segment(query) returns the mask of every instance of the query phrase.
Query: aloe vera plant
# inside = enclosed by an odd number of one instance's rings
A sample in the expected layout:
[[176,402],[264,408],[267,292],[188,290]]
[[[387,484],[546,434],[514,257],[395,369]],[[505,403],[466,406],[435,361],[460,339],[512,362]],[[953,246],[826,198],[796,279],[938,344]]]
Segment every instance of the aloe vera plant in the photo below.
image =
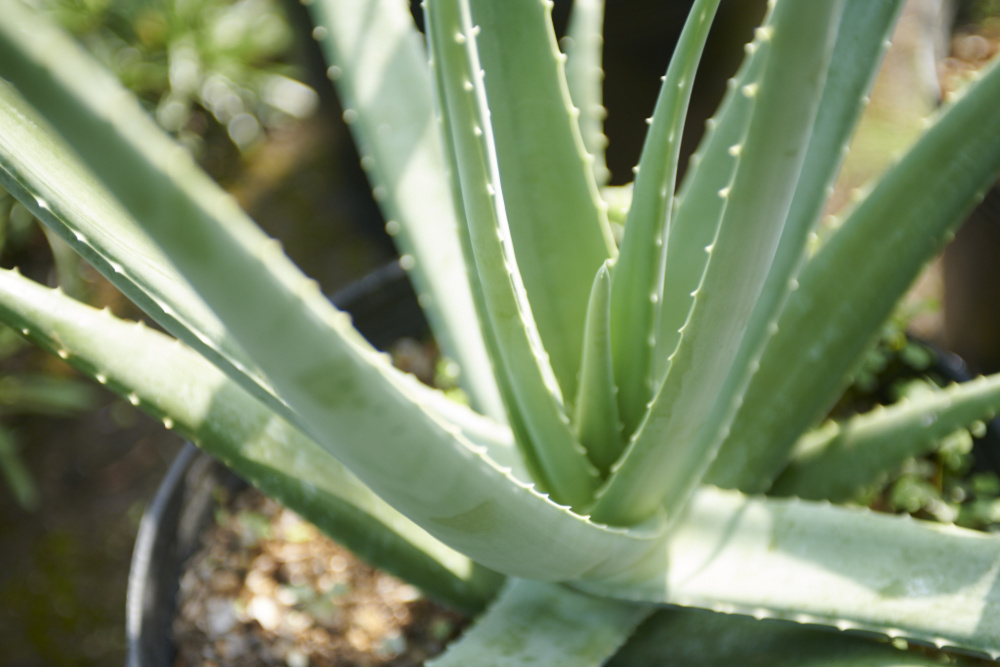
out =
[[1000,377],[993,376],[813,430],[844,388],[896,302],[1000,170],[1000,70],[993,68],[930,122],[925,133],[815,247],[813,234],[901,0],[774,0],[681,183],[677,184],[679,144],[695,71],[719,0],[696,0],[666,73],[638,167],[620,245],[607,220],[599,71],[603,2],[577,0],[565,55],[558,50],[547,1],[425,0],[426,40],[401,2],[316,0],[309,3],[335,84],[381,207],[443,350],[460,364],[470,409],[394,370],[214,183],[78,47],[17,0],[1,0],[0,15],[0,182],[175,337],[121,321],[7,271],[0,272],[1,319],[181,432],[369,560],[480,619],[435,665],[732,664],[763,650],[771,664],[937,664],[936,658],[857,636],[791,627],[772,618],[860,631],[998,658],[1000,654],[1000,540],[995,536],[833,504],[939,438],[1000,409]]

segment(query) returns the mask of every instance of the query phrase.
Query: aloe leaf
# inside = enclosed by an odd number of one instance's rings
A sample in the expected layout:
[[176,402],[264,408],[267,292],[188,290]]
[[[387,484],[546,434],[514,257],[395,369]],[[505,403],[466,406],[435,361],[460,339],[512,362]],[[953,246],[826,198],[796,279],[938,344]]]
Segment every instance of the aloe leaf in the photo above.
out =
[[500,4],[490,0],[470,0],[471,22],[480,29],[474,39],[482,80],[468,79],[483,87],[495,152],[508,236],[542,344],[567,403],[575,397],[589,289],[598,267],[615,253],[615,246],[579,131],[564,74],[564,56],[559,53],[551,21],[551,4],[530,0],[509,0]]
[[328,76],[335,84],[345,110],[343,115],[362,154],[362,163],[373,185],[373,194],[387,220],[386,228],[407,260],[410,276],[441,349],[461,366],[460,382],[477,409],[502,422],[504,413],[476,318],[468,316],[473,309],[462,251],[453,231],[457,223],[444,168],[444,159],[434,117],[426,52],[406,5],[398,2],[361,3],[350,0],[319,0],[308,5],[321,31],[316,33],[330,65]]
[[[0,181],[21,203],[165,329],[211,361],[245,389],[294,424],[299,424],[299,417],[281,401],[263,375],[222,324],[132,218],[80,162],[63,142],[8,83],[0,81]],[[456,425],[475,442],[489,446],[496,460],[515,469],[515,474],[524,479],[523,467],[510,445],[510,435],[505,429],[398,372],[393,379],[406,391]]]
[[[473,27],[469,6],[464,2],[436,0],[426,4],[427,22],[433,59],[443,97],[440,103],[449,120],[450,144],[454,152],[454,164],[464,206],[468,244],[474,256],[468,259],[479,274],[479,284],[500,357],[495,363],[503,367],[511,387],[517,413],[528,432],[529,459],[537,461],[544,485],[557,501],[578,507],[588,503],[597,484],[597,475],[573,434],[560,397],[560,384],[548,362],[533,316],[535,306],[530,303],[519,272],[521,256],[515,256],[505,195],[507,186],[499,174],[498,157],[493,151],[492,119],[498,114],[488,107],[477,47],[480,31]],[[580,347],[572,366],[579,364]]]
[[233,470],[310,521],[370,563],[407,579],[433,596],[471,612],[482,607],[495,593],[503,579],[437,541],[382,501],[317,444],[271,411],[204,359],[176,341],[139,323],[125,322],[30,281],[15,272],[2,270],[0,274],[0,318],[85,374],[112,389],[229,466]]
[[572,6],[565,36],[562,43],[566,57],[565,71],[568,89],[574,106],[580,111],[578,121],[585,150],[593,157],[592,167],[596,184],[601,188],[607,185],[610,175],[605,158],[607,139],[603,131],[603,123],[606,113],[602,100],[603,74],[602,59],[605,0],[576,0]]
[[[1000,106],[1000,68],[995,66],[955,102],[949,105],[903,158],[890,169],[802,269],[798,284],[779,320],[777,333],[767,348],[730,434],[730,441],[712,476],[713,483],[756,491],[765,490],[782,469],[798,436],[824,415],[850,381],[844,370],[856,367],[894,307],[927,262],[932,259],[1000,171],[1000,116],[992,111]],[[836,326],[829,323],[850,322],[850,326]]]
[[945,664],[940,657],[923,652],[902,650],[885,641],[878,641],[833,630],[808,627],[778,620],[760,620],[745,616],[713,613],[704,610],[675,608],[657,612],[638,629],[635,636],[607,663],[605,667],[686,667],[693,664],[702,667],[769,667],[777,664],[783,667],[932,667],[948,664],[970,667],[980,662],[953,656]]
[[631,530],[612,529],[595,524],[544,497],[489,459],[485,451],[400,386],[397,371],[371,349],[317,290],[194,164],[186,152],[169,141],[137,104],[64,37],[33,16],[16,0],[3,0],[4,21],[0,23],[0,60],[2,72],[57,128],[148,233],[217,315],[300,419],[304,431],[386,501],[444,543],[491,569],[531,579],[570,579],[585,572],[606,573],[631,567],[661,546],[664,525],[656,520]]
[[748,497],[736,492],[704,487],[698,490],[672,529],[667,553],[658,574],[645,578],[621,578],[577,584],[588,592],[631,600],[699,607],[725,612],[856,629],[1000,657],[1000,588],[997,584],[1000,559],[1000,539],[992,535],[912,519],[806,501]]
[[63,142],[48,129],[40,117],[7,82],[0,81],[0,182],[37,218],[116,285],[129,298],[171,333],[241,380],[244,387],[275,410],[290,418],[294,418],[250,360],[228,334],[223,326],[120,205],[91,175]]
[[586,325],[578,395],[575,405],[574,424],[579,441],[598,470],[605,476],[623,450],[624,444],[622,426],[618,410],[617,389],[614,380],[610,334],[610,313],[611,279],[607,262],[599,270],[595,278],[588,307],[588,316]]
[[885,408],[880,407],[842,423],[831,422],[798,440],[791,462],[778,478],[771,490],[772,495],[792,495],[807,499],[825,499],[835,502],[850,500],[861,487],[876,481],[907,458],[923,454],[944,437],[979,420],[991,419],[1000,409],[1000,375],[992,375],[942,389],[930,390]]
[[[600,521],[629,524],[651,514],[662,502],[671,516],[682,506],[715,456],[766,340],[792,268],[788,263],[773,265],[818,102],[843,2],[778,3],[771,22],[759,32],[759,39],[770,41],[772,49],[759,80],[743,84],[740,94],[757,99],[746,137],[738,146],[740,162],[732,183],[724,193],[727,203],[703,281],[666,377],[620,465],[602,491],[593,515]],[[795,103],[789,102],[787,90],[796,90]]]
[[511,579],[497,599],[466,633],[440,657],[427,663],[429,667],[527,667],[533,665],[549,667],[598,667],[622,645],[640,623],[653,612],[653,607],[591,597],[556,584]]
[[828,191],[836,179],[856,124],[867,103],[867,94],[873,85],[898,16],[905,0],[846,0],[823,92],[803,166],[789,214],[790,228],[811,229],[823,211]]
[[[789,214],[789,227],[803,232],[813,227],[827,198],[826,194],[836,176],[854,127],[864,106],[867,92],[872,85],[887,44],[887,39],[903,4],[901,0],[847,0],[823,94],[803,168]],[[760,410],[769,410],[771,398],[767,391],[758,388],[766,385],[773,375],[786,373],[787,359],[766,356],[760,361],[766,368],[752,379],[741,409],[731,430],[733,434],[724,443],[706,479],[723,487],[761,490],[767,486],[757,482],[759,468],[742,465],[748,456],[767,457],[760,454],[748,454],[739,451],[746,416]],[[788,441],[766,439],[758,442],[758,446],[775,446],[774,460],[787,456]],[[801,255],[801,238],[785,245],[792,261],[798,262]],[[781,367],[770,368],[767,363],[776,363]]]
[[[544,472],[534,449],[530,444],[532,440],[530,430],[519,412],[514,382],[507,372],[502,362],[501,346],[496,332],[489,322],[489,308],[478,270],[469,270],[468,278],[476,311],[481,316],[483,339],[491,359],[495,360],[494,377],[504,404],[507,408],[507,419],[516,442],[526,469],[530,472],[530,476],[524,479],[534,480],[537,490],[543,493],[549,492]],[[460,174],[449,162],[445,167],[450,181],[454,208],[461,216],[461,224],[458,228],[458,236],[468,267],[475,268],[475,253],[470,236],[465,230],[465,205]],[[450,115],[441,112],[441,106],[446,98],[445,85],[442,76],[437,72],[432,57],[431,64],[432,79],[438,105],[437,112],[445,154],[453,161],[456,154]],[[428,29],[429,36],[434,31]]]
[[[667,233],[665,266],[653,368],[655,381],[661,382],[669,365],[669,357],[675,350],[709,258],[708,252],[715,237],[727,203],[726,198],[721,195],[731,183],[740,161],[739,151],[735,149],[745,137],[757,99],[742,94],[741,90],[746,83],[759,80],[772,45],[757,32],[756,37],[746,48],[747,55],[735,76],[728,81],[726,94],[714,117],[707,121],[706,134],[696,152],[691,156],[685,177],[678,189]],[[770,13],[765,19],[765,25],[771,21]]]
[[612,348],[616,383],[619,389],[619,405],[626,432],[633,434],[646,413],[647,405],[655,390],[652,361],[663,284],[666,255],[666,234],[669,227],[683,129],[698,64],[720,0],[698,0],[692,7],[666,72],[640,158],[619,256],[612,273],[611,316]]

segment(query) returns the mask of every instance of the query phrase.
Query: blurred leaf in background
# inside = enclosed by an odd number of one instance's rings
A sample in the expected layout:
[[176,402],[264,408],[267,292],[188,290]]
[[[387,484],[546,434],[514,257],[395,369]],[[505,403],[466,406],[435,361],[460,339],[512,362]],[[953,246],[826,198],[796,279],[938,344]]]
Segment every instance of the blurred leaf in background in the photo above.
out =
[[271,0],[153,0],[145,3],[132,0],[40,0],[40,5],[49,9],[57,21],[73,33],[131,89],[148,104],[161,126],[177,137],[198,156],[212,118],[225,128],[232,142],[243,152],[252,149],[262,141],[266,132],[289,120],[305,118],[315,110],[319,99],[312,89],[293,78],[294,70],[284,59],[294,40],[292,31],[278,3]]

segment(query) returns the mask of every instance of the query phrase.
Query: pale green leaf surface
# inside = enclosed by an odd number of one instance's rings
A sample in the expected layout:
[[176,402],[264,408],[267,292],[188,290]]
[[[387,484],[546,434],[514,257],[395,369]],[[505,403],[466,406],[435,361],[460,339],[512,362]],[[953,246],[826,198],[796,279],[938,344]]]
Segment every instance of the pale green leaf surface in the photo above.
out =
[[[772,264],[781,236],[818,102],[843,3],[837,0],[807,3],[778,3],[770,24],[758,31],[758,39],[771,42],[771,50],[760,79],[743,84],[739,93],[756,99],[747,137],[738,144],[740,161],[732,183],[723,194],[727,201],[706,272],[666,377],[620,464],[602,491],[593,515],[600,521],[629,524],[649,515],[663,503],[670,517],[682,507],[711,462],[740,401],[780,303],[778,295],[763,288],[777,284],[784,291],[792,266]],[[794,100],[788,99],[788,89],[797,91]]]
[[601,188],[607,185],[611,175],[604,158],[607,139],[603,131],[603,123],[606,113],[603,103],[603,80],[604,76],[602,64],[605,0],[575,0],[572,6],[565,36],[562,45],[567,58],[565,68],[567,85],[573,104],[579,111],[578,121],[584,146],[593,159],[592,167],[596,184]]
[[7,82],[0,81],[0,182],[34,214],[166,329],[241,380],[243,387],[287,417],[293,417],[215,315],[203,303],[127,213],[81,164],[65,144],[49,130],[35,112]]
[[[493,114],[487,104],[477,47],[480,31],[473,28],[467,3],[435,0],[426,4],[430,41],[444,115],[449,118],[450,144],[454,151],[454,166],[464,205],[468,244],[474,256],[468,260],[479,274],[479,284],[500,358],[494,364],[502,368],[513,393],[514,405],[508,407],[524,425],[530,441],[519,443],[530,449],[526,458],[537,462],[544,484],[556,500],[576,507],[588,503],[597,484],[597,475],[573,434],[560,395],[559,382],[552,369],[535,325],[534,310],[518,272],[520,256],[515,258],[506,204],[506,184],[500,175],[491,132]],[[580,347],[573,365],[578,366]]]
[[287,259],[193,163],[187,153],[170,142],[130,97],[119,89],[79,51],[13,0],[3,0],[4,21],[0,23],[0,57],[3,73],[49,118],[144,228],[205,300],[307,427],[305,431],[385,500],[444,543],[495,570],[534,579],[570,579],[586,574],[600,577],[632,567],[662,544],[663,524],[658,520],[630,530],[604,528],[566,510],[512,477],[458,431],[399,388],[396,371],[372,350]]
[[925,264],[939,251],[983,191],[994,182],[1000,167],[1000,113],[1000,68],[995,66],[960,99],[949,105],[911,149],[881,180],[802,269],[797,285],[779,319],[777,333],[769,343],[730,433],[730,441],[711,476],[714,483],[756,491],[765,490],[781,471],[797,438],[829,409],[851,379],[843,370],[855,367],[877,335],[878,330]]
[[588,307],[578,394],[575,404],[574,426],[580,443],[587,451],[589,458],[602,474],[606,475],[611,466],[621,453],[624,447],[623,432],[618,410],[617,389],[614,380],[610,334],[610,311],[611,281],[609,267],[607,262],[596,274]]
[[386,227],[402,253],[414,259],[410,274],[436,338],[445,354],[457,361],[463,371],[459,379],[477,409],[501,422],[505,416],[476,319],[462,252],[455,233],[457,223],[444,167],[444,158],[433,112],[432,90],[425,49],[405,3],[386,1],[361,3],[354,0],[321,0],[308,5],[318,25],[324,29],[320,43],[331,66],[328,72],[341,97],[345,117],[362,154],[362,164],[366,169],[378,203],[388,221]]
[[531,667],[598,667],[622,645],[639,624],[653,612],[653,607],[591,597],[559,585],[514,579],[510,581],[497,599],[469,630],[440,657],[427,663],[429,667]]
[[619,390],[619,408],[627,435],[634,433],[645,414],[660,377],[654,377],[652,362],[664,284],[667,234],[677,175],[680,146],[696,71],[720,0],[699,0],[693,5],[666,72],[640,158],[619,255],[612,272],[611,315],[612,350],[616,383]]
[[[549,491],[543,470],[533,448],[525,443],[531,443],[531,433],[519,412],[514,385],[503,363],[497,334],[489,323],[489,310],[484,289],[478,271],[472,270],[467,272],[476,311],[486,325],[480,327],[489,356],[493,361],[494,379],[506,410],[506,417],[519,451],[523,466],[530,474],[521,480],[534,480],[537,490],[544,493]],[[446,170],[451,187],[454,209],[461,214],[461,224],[456,231],[468,267],[475,267],[475,253],[470,236],[466,230],[464,214],[466,210],[460,175],[452,165],[456,153],[451,119],[449,115],[440,112],[440,106],[446,98],[445,84],[437,69],[432,66],[431,71],[438,107],[438,117],[445,154],[449,159],[446,163]],[[427,34],[434,33],[432,28]]]
[[0,314],[7,325],[22,330],[36,342],[137,405],[178,432],[370,562],[416,584],[435,597],[471,611],[482,607],[495,593],[502,578],[474,564],[471,560],[440,543],[377,497],[323,449],[262,404],[200,356],[178,342],[140,324],[126,322],[36,284],[11,271],[0,271]]
[[[806,157],[789,213],[788,229],[796,231],[795,238],[783,238],[779,253],[788,262],[799,264],[803,259],[804,234],[813,229],[827,199],[827,194],[842,161],[855,124],[864,106],[865,97],[874,80],[896,18],[903,4],[901,0],[847,0]],[[723,487],[757,491],[767,488],[753,479],[760,469],[741,465],[747,455],[734,450],[740,446],[745,419],[759,411],[767,412],[773,399],[766,387],[769,379],[787,372],[787,355],[766,355],[760,360],[764,367],[752,380],[729,437],[723,445],[706,479]],[[774,446],[774,455],[752,454],[763,459],[779,459],[788,455],[788,440],[766,438],[757,442],[758,446]]]
[[805,627],[800,624],[692,609],[669,609],[658,612],[643,624],[632,639],[607,663],[605,667],[691,667],[777,667],[932,667],[948,664],[968,667],[979,662],[951,656],[946,664],[938,657],[918,651],[903,651],[886,642],[849,634],[835,630]]
[[[214,363],[246,390],[295,425],[299,418],[280,400],[252,360],[245,354],[223,325],[130,216],[10,85],[0,80],[0,182],[40,220],[62,238],[165,329]],[[520,458],[509,445],[512,439],[506,429],[402,374],[395,374],[394,381],[455,425],[475,442],[488,446],[495,461],[513,469],[521,479],[527,479]]]
[[684,179],[677,190],[666,241],[666,256],[653,370],[657,382],[662,381],[669,365],[669,357],[675,350],[680,339],[681,329],[689,316],[695,293],[702,279],[709,257],[708,251],[715,237],[728,200],[720,195],[731,183],[739,162],[739,152],[730,149],[744,140],[757,99],[741,94],[743,84],[759,80],[771,48],[770,42],[758,38],[751,42],[747,55],[735,76],[728,81],[726,94],[714,117],[707,122],[706,134],[696,152],[691,156]]
[[795,229],[812,229],[821,214],[827,199],[827,191],[835,181],[856,123],[867,103],[867,94],[873,84],[904,0],[846,0],[820,103],[800,177],[789,213],[789,227]]
[[623,578],[577,586],[597,594],[641,601],[666,603],[870,631],[999,656],[1000,648],[1000,537],[912,519],[806,501],[747,497],[739,493],[701,487],[672,529],[668,549],[660,574],[646,579]]
[[775,481],[770,494],[842,502],[850,500],[861,487],[877,481],[908,458],[926,453],[934,444],[958,429],[967,427],[975,421],[991,419],[1000,409],[1000,375],[992,375],[968,382],[906,398],[886,408],[879,407],[871,412],[859,415],[843,423],[831,422],[799,439],[789,465]]
[[471,20],[478,30],[474,38],[482,80],[468,73],[467,78],[484,89],[489,115],[489,131],[482,120],[477,125],[492,133],[504,211],[503,234],[509,241],[516,264],[540,339],[566,403],[575,398],[587,304],[593,278],[599,267],[616,252],[603,204],[590,169],[569,94],[551,20],[551,4],[533,0],[470,0]]
[[[833,53],[824,83],[817,114],[807,138],[808,145],[789,208],[786,222],[769,275],[756,308],[766,318],[769,331],[777,330],[776,315],[798,283],[793,279],[806,259],[809,235],[813,232],[846,149],[852,129],[864,106],[864,96],[872,83],[901,3],[896,0],[848,0],[840,17]],[[724,469],[747,478],[755,469],[738,467],[743,454],[735,454],[724,444],[725,451],[715,459],[717,468],[710,471],[705,480],[729,488],[743,488],[716,471]],[[769,410],[772,398],[758,391],[750,396],[750,401],[743,397],[737,411],[746,403],[744,413]],[[778,367],[759,374],[764,379],[771,373],[784,373],[791,356],[767,358]],[[776,451],[774,457],[787,455],[787,444],[780,439],[767,439],[762,444],[770,444]],[[735,422],[729,432],[739,432],[743,425]],[[754,377],[758,376],[759,367],[754,370]]]

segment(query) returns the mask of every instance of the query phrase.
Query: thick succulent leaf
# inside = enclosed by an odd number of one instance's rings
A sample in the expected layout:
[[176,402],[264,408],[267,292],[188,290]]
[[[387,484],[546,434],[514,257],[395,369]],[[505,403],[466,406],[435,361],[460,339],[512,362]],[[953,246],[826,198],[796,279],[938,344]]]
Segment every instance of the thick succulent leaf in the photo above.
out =
[[614,573],[631,567],[662,545],[664,523],[656,520],[630,530],[605,528],[568,511],[513,477],[457,429],[400,386],[397,371],[373,351],[287,259],[194,164],[186,152],[169,141],[133,100],[62,35],[36,19],[16,0],[3,0],[0,27],[0,69],[65,137],[209,305],[304,424],[304,431],[346,466],[373,491],[441,541],[489,568],[527,578],[555,580]]
[[1000,116],[993,111],[1000,107],[1000,68],[995,66],[960,99],[948,106],[908,153],[888,171],[817,253],[803,267],[798,284],[778,322],[778,332],[770,342],[711,479],[715,483],[751,491],[764,490],[781,471],[798,436],[826,412],[850,381],[843,370],[856,367],[898,301],[925,265],[939,250],[1000,171]]
[[633,433],[645,415],[659,377],[654,377],[652,364],[662,296],[666,253],[666,240],[678,168],[678,159],[685,120],[696,71],[720,0],[698,0],[693,5],[668,67],[645,141],[636,176],[619,257],[612,271],[611,318],[612,349],[616,383],[619,389],[619,408],[627,434]]
[[224,327],[122,207],[84,167],[72,152],[7,82],[0,80],[0,183],[40,220],[118,287],[121,291],[167,330],[240,380],[245,389],[288,418],[294,417]]
[[833,630],[805,627],[799,624],[768,619],[760,620],[747,616],[714,613],[703,610],[678,608],[660,611],[643,624],[632,639],[607,663],[606,667],[687,667],[691,665],[702,667],[770,667],[779,665],[783,667],[932,667],[946,664],[969,666],[980,663],[953,656],[945,664],[940,657],[916,650],[904,651],[885,641],[878,641]]
[[[735,76],[728,81],[726,95],[714,116],[707,122],[705,135],[698,149],[690,158],[685,177],[677,191],[667,235],[665,268],[653,367],[654,377],[659,383],[666,374],[670,356],[676,349],[681,330],[689,315],[696,291],[702,279],[709,257],[709,252],[728,200],[723,196],[740,162],[740,153],[734,149],[745,137],[757,99],[741,93],[744,84],[759,80],[772,45],[758,32],[753,42],[747,45],[747,56]],[[630,208],[631,191],[626,190],[623,194],[627,194]],[[771,20],[770,13],[765,20],[765,24]]]
[[837,503],[853,498],[860,488],[877,481],[908,458],[921,455],[946,436],[979,420],[991,419],[1000,409],[1000,375],[993,375],[938,390],[930,390],[902,400],[894,405],[857,416],[843,423],[829,422],[819,429],[800,438],[793,453],[793,460],[778,478],[769,492],[773,495],[792,495],[807,499],[826,499]]
[[[469,0],[472,24],[479,30],[467,46],[475,43],[481,77],[466,76],[474,85],[483,85],[489,117],[475,122],[493,139],[509,239],[543,347],[567,403],[575,397],[589,289],[597,269],[615,253],[615,247],[582,140],[565,80],[563,64],[565,57],[559,53],[551,21],[551,4],[534,0]],[[464,114],[455,116],[453,123],[463,123]]]
[[[469,5],[464,1],[434,0],[426,4],[427,26],[444,114],[449,120],[447,127],[464,208],[468,244],[474,256],[466,259],[476,269],[486,308],[484,320],[490,323],[500,357],[494,365],[502,368],[513,393],[514,405],[508,407],[525,426],[530,441],[519,443],[530,449],[526,456],[539,464],[543,483],[557,501],[580,507],[590,501],[598,477],[574,435],[560,397],[559,381],[549,365],[533,316],[535,304],[529,302],[519,269],[522,258],[512,245],[514,230],[508,225],[505,182],[500,175],[491,122],[495,115],[488,106],[477,49],[480,30],[472,26]],[[575,367],[579,364],[580,346],[576,346]],[[586,277],[589,284],[600,263]]]
[[502,577],[481,567],[431,537],[375,495],[319,445],[271,411],[200,356],[178,342],[139,323],[120,321],[107,312],[96,310],[5,269],[0,272],[0,315],[4,322],[122,396],[196,444],[371,563],[418,585],[431,595],[472,612],[483,607],[498,590]]
[[[769,334],[793,267],[786,262],[772,264],[785,227],[785,222],[813,122],[843,3],[838,0],[777,4],[771,21],[757,33],[772,46],[760,79],[743,84],[740,93],[756,99],[746,138],[734,147],[741,158],[733,180],[723,194],[727,201],[706,272],[663,385],[652,400],[648,415],[636,433],[620,465],[603,490],[593,514],[601,521],[629,524],[651,514],[663,503],[670,515],[679,511],[715,456]],[[786,91],[797,91],[792,101]]]
[[345,117],[362,155],[362,163],[373,185],[375,197],[387,220],[386,229],[393,236],[401,253],[413,260],[405,262],[431,326],[443,352],[458,362],[462,370],[460,381],[478,410],[502,422],[504,414],[476,317],[469,317],[474,309],[461,248],[454,232],[457,223],[444,167],[444,157],[433,113],[432,91],[425,49],[405,3],[386,1],[361,3],[353,0],[318,0],[308,6],[322,32],[317,33],[331,68],[327,71],[341,98]]
[[593,159],[592,167],[596,184],[602,188],[608,184],[610,172],[606,165],[605,154],[607,139],[603,131],[603,123],[606,113],[603,103],[603,70],[602,61],[605,0],[575,0],[572,6],[565,37],[562,42],[563,50],[567,57],[565,68],[568,89],[573,103],[579,111],[578,121],[584,146]]
[[[804,233],[813,228],[827,199],[828,190],[836,176],[854,127],[867,100],[866,95],[875,78],[893,26],[902,6],[902,0],[847,0],[824,89],[802,171],[789,214],[789,227]],[[763,357],[764,370],[753,378],[731,431],[706,479],[723,487],[757,490],[764,488],[753,482],[759,469],[742,465],[746,455],[736,451],[747,415],[770,409],[771,396],[766,389],[761,389],[774,374],[784,374],[787,358]],[[782,242],[790,261],[798,263],[802,258],[801,238]],[[788,441],[769,440],[758,441],[760,445],[772,444],[776,450],[776,458],[787,456]],[[767,368],[768,360],[780,367]]]
[[606,475],[612,465],[622,452],[624,445],[622,424],[619,415],[617,397],[617,388],[614,381],[610,333],[610,311],[611,281],[609,267],[606,263],[596,274],[588,307],[588,315],[584,337],[584,345],[574,423],[578,439],[587,452],[589,458],[602,474]]
[[[738,155],[728,155],[727,149],[738,143],[746,126],[747,110],[752,104],[737,92],[746,81],[757,78],[748,68],[760,68],[763,50],[769,46],[757,40],[750,47],[749,57],[734,80],[726,99],[710,125],[706,139],[691,161],[691,173],[685,181],[668,242],[668,257],[655,364],[657,376],[662,378],[680,335],[679,329],[686,320],[708,256],[690,250],[711,245],[717,225],[709,223],[719,218],[724,202],[706,195],[726,187],[738,162]],[[826,189],[835,177],[846,146],[887,44],[886,38],[902,4],[901,0],[846,0],[823,91],[796,191],[788,215],[790,229],[809,230],[826,200]],[[801,261],[800,239],[782,241],[793,262]]]
[[1000,537],[912,519],[806,501],[747,497],[737,492],[700,488],[672,529],[666,556],[657,575],[645,579],[629,577],[577,584],[584,590],[611,597],[706,608],[721,611],[857,629],[1000,657]]
[[[277,395],[256,366],[212,312],[134,220],[81,163],[61,139],[51,129],[9,84],[0,80],[0,182],[40,220],[96,268],[166,330],[218,366],[246,390],[292,423],[298,424],[298,418]],[[527,479],[519,456],[509,447],[510,435],[506,429],[401,374],[394,374],[395,382],[458,427],[475,442],[489,446],[496,461],[512,468],[521,479]]]
[[846,0],[823,92],[803,166],[789,213],[789,228],[807,230],[814,227],[826,203],[828,190],[835,181],[856,124],[867,103],[867,93],[872,87],[897,18],[905,0]]
[[598,667],[622,645],[640,623],[654,611],[652,606],[591,597],[556,584],[513,579],[509,583],[486,613],[442,656],[427,664],[434,667],[527,667],[533,665],[541,667]]

